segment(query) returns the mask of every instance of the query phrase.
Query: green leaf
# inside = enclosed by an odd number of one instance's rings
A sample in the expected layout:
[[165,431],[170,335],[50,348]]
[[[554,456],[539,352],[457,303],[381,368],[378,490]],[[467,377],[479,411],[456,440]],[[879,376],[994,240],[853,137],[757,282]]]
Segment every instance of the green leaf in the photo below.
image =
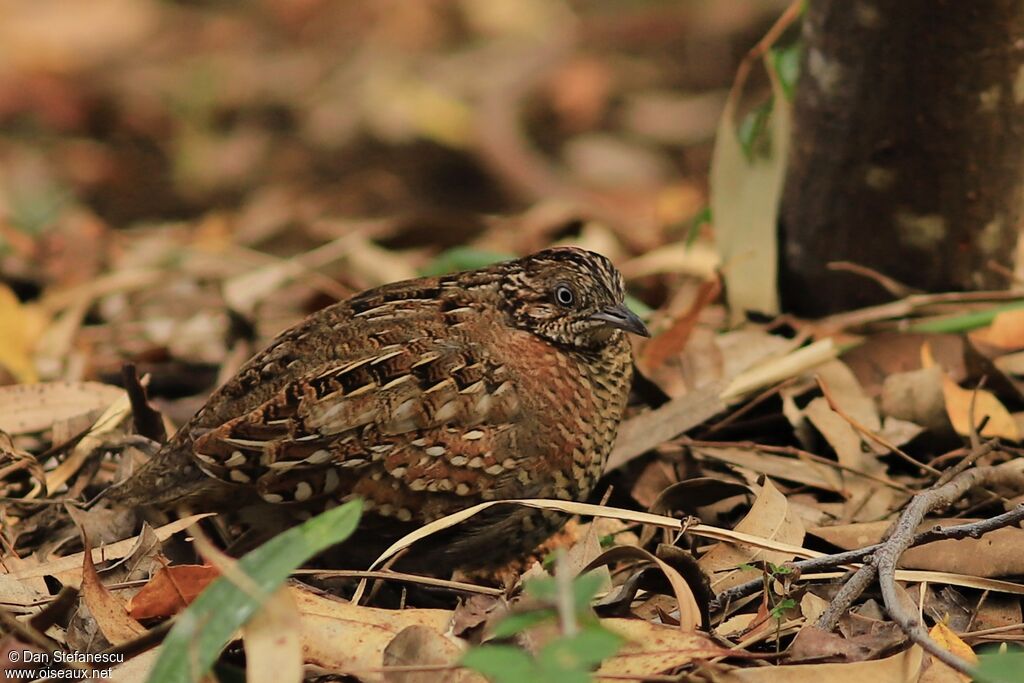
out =
[[1024,683],[1024,652],[1013,652],[993,654],[982,654],[979,658],[979,665],[975,672],[975,680],[979,683]]
[[421,276],[435,276],[463,270],[472,270],[485,267],[495,263],[516,258],[510,254],[477,249],[470,247],[461,246],[449,249],[441,253],[430,263],[420,270]]
[[776,619],[781,619],[786,611],[795,608],[797,604],[795,600],[791,598],[786,598],[773,606],[770,612],[771,616]]
[[538,678],[535,664],[532,658],[526,653],[512,646],[494,645],[483,645],[469,650],[463,657],[461,661],[462,665],[475,671],[498,683],[531,683]]
[[914,333],[960,333],[989,325],[999,313],[1016,310],[1024,308],[1024,301],[1015,301],[1004,305],[995,306],[986,310],[932,319],[910,324],[906,331]]
[[311,557],[344,540],[356,529],[363,504],[357,500],[325,512],[275,537],[239,560],[237,567],[251,579],[251,586],[239,587],[227,577],[218,578],[179,616],[164,642],[161,653],[148,679],[148,683],[173,683],[198,682],[214,663],[235,632],[257,612],[263,603],[287,578],[292,572]]
[[685,240],[685,245],[686,249],[690,249],[696,241],[702,228],[706,225],[712,223],[712,214],[710,205],[705,205],[693,218],[690,223]]
[[614,655],[622,645],[623,639],[619,636],[596,624],[583,630],[574,636],[555,640],[544,647],[538,655],[538,662],[543,670],[564,672],[585,671],[599,664],[605,659]]
[[778,78],[784,94],[788,100],[793,101],[796,86],[799,75],[800,61],[802,53],[802,44],[798,41],[784,47],[773,47],[770,52],[772,66]]
[[[602,577],[596,573],[591,572],[577,577],[573,582],[573,594],[574,606],[577,611],[588,608],[591,600],[601,588],[603,581]],[[557,603],[557,584],[554,578],[537,578],[527,581],[525,588],[527,594],[539,600],[551,603]]]
[[508,615],[501,620],[494,629],[492,635],[495,638],[505,638],[519,633],[547,620],[552,619],[556,616],[554,610],[550,609],[545,609]]

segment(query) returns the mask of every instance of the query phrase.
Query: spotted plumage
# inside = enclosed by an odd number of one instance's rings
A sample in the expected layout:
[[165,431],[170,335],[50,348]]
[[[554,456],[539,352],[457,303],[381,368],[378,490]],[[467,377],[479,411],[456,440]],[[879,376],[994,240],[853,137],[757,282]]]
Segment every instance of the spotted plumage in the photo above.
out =
[[[107,495],[122,504],[172,507],[184,504],[195,510],[235,508],[246,495],[283,508],[316,506],[362,496],[372,517],[402,525],[422,524],[479,502],[528,497],[586,499],[601,473],[625,405],[631,379],[632,357],[624,331],[647,334],[641,322],[625,307],[622,277],[605,257],[575,248],[558,248],[480,270],[386,285],[322,310],[286,332],[246,364],[144,468]],[[436,556],[451,566],[478,564],[496,556],[485,547],[499,539],[506,556],[527,551],[558,527],[561,517],[506,509],[474,520],[448,539]]]

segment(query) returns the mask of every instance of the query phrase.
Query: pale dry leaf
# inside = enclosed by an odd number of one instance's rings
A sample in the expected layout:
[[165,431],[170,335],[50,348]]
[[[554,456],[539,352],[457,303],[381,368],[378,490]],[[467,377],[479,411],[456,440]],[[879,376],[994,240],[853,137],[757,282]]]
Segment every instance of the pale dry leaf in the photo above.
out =
[[98,382],[50,382],[39,384],[17,385],[0,387],[0,431],[15,435],[38,432],[50,428],[56,421],[67,420],[80,415],[108,408],[113,402],[126,395],[123,389]]
[[[974,652],[951,628],[941,621],[938,621],[929,632],[930,637],[941,647],[972,665],[977,665],[978,657]],[[956,671],[943,662],[929,656],[927,666],[919,683],[971,683],[972,677]]]
[[[76,587],[80,584],[84,553],[77,553],[34,566],[22,568],[11,572],[4,571],[17,580],[22,580],[50,576],[59,576],[64,585],[71,585]],[[137,536],[113,544],[92,550],[92,561],[97,562],[123,558],[134,552],[141,537]],[[162,526],[152,531],[161,542],[179,532],[184,530],[201,519],[212,516],[213,512],[193,515]]]
[[595,674],[596,680],[602,682],[614,680],[603,676],[636,677],[650,676],[675,669],[698,660],[704,660],[723,655],[727,652],[705,635],[697,631],[685,631],[639,619],[607,618],[601,620],[602,626],[624,638],[626,642],[616,655],[604,661]]
[[693,453],[698,457],[706,457],[750,470],[777,479],[796,482],[835,493],[844,493],[846,486],[836,468],[830,467],[824,463],[777,455],[756,450],[736,447],[719,448],[693,447]]
[[739,669],[734,669],[715,680],[721,683],[778,683],[782,681],[789,683],[862,683],[867,680],[889,683],[917,683],[920,672],[924,652],[916,645],[903,652],[883,659],[859,662],[773,666]]
[[449,610],[421,609],[389,610],[359,606],[339,599],[321,595],[300,587],[290,586],[288,589],[301,615],[301,635],[306,663],[337,672],[358,673],[363,681],[382,681],[383,677],[379,670],[385,649],[395,636],[408,626],[420,625],[440,633],[446,633],[454,614]]
[[[1024,575],[1024,558],[1018,550],[1024,546],[1024,530],[1016,527],[1006,527],[989,532],[978,539],[972,538],[942,540],[909,549],[901,555],[899,566],[904,568],[946,572],[986,578],[1005,577]],[[809,529],[809,533],[846,550],[867,546],[881,541],[890,525],[888,521],[831,526]],[[920,526],[918,531],[924,531],[937,526],[943,527],[969,523],[976,520],[964,518],[930,520]]]
[[779,311],[777,287],[777,215],[785,173],[791,115],[791,105],[784,93],[773,68],[766,62],[774,96],[770,124],[770,153],[765,157],[748,158],[737,133],[735,119],[739,91],[730,94],[718,127],[710,171],[711,207],[728,300],[734,322],[742,320],[745,311],[752,310],[772,315]]
[[878,411],[873,399],[867,395],[854,374],[846,364],[837,359],[823,364],[816,368],[815,372],[827,387],[832,398],[841,410],[872,432],[878,432],[881,428],[881,422]]
[[[787,498],[766,478],[749,512],[735,527],[735,531],[798,546],[803,542],[804,530],[799,518],[789,509]],[[717,593],[757,577],[760,572],[755,569],[736,569],[739,565],[761,561],[781,564],[795,558],[793,554],[756,548],[740,544],[721,543],[713,547],[699,559],[699,564],[712,578],[712,587]]]
[[454,668],[445,670],[403,671],[385,671],[384,680],[388,683],[486,683],[486,679],[481,675],[468,669],[456,668],[465,648],[465,643],[453,637],[448,637],[429,627],[420,625],[411,625],[399,632],[386,647],[383,653],[383,667],[450,666]]
[[116,429],[131,413],[131,407],[127,394],[123,392],[106,410],[96,421],[90,430],[75,446],[70,455],[66,458],[53,470],[47,473],[46,480],[47,490],[54,493],[74,475],[93,451],[102,445],[104,437]]
[[882,411],[889,417],[905,420],[922,425],[929,431],[940,434],[949,430],[949,425],[942,388],[943,384],[943,373],[941,368],[934,366],[905,372],[894,373],[887,376],[883,382],[881,400]]
[[260,610],[241,628],[246,657],[246,683],[300,683],[303,679],[303,652],[301,638],[301,618],[291,594],[287,588],[282,587],[263,603]]
[[[878,478],[887,479],[887,468],[874,453],[864,448],[862,436],[841,416],[829,406],[827,399],[819,397],[812,400],[804,409],[804,414],[835,450],[839,463],[845,467]],[[847,476],[844,483],[848,496],[844,511],[844,519],[876,519],[892,510],[895,493],[891,488],[881,487],[875,482],[863,477]]]
[[134,656],[113,668],[108,679],[111,683],[136,683],[149,680],[149,675],[161,653],[161,649],[158,647]]

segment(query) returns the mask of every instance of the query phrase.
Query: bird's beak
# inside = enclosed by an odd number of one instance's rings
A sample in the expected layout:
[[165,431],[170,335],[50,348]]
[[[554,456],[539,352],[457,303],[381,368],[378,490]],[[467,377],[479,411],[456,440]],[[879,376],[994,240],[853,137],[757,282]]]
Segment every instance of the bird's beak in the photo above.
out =
[[650,334],[642,320],[623,303],[618,305],[607,308],[591,315],[589,319],[603,322],[614,328],[620,329],[629,332],[648,338]]

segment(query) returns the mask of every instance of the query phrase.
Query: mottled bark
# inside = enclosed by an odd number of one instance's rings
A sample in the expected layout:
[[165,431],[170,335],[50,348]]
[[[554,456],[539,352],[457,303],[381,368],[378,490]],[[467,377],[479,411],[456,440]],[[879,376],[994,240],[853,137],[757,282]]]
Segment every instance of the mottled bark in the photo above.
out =
[[1024,167],[1024,1],[1006,0],[810,0],[805,21],[805,49],[795,105],[794,131],[780,215],[780,286],[785,309],[811,316],[874,303],[891,298],[881,287],[862,277],[826,269],[829,261],[853,261],[913,286],[931,291],[1005,287],[1006,280],[985,265],[992,260],[1011,267],[1022,214]]

